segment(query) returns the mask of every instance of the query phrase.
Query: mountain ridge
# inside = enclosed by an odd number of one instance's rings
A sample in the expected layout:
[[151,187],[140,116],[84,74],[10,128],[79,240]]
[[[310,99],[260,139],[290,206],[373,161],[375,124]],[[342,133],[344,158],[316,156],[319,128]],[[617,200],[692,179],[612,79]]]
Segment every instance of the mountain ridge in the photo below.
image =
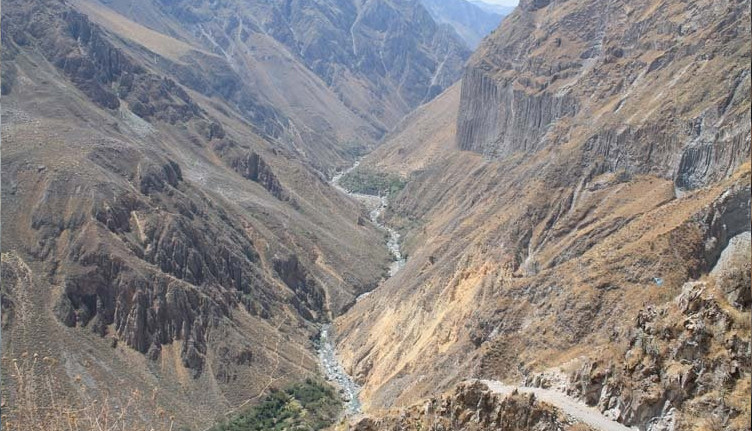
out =
[[[2,391],[4,423],[41,430],[95,405],[123,407],[125,428],[203,429],[240,412],[239,421],[283,425],[289,412],[336,429],[590,429],[560,408],[573,397],[601,423],[650,431],[750,428],[750,218],[750,33],[750,1],[524,0],[471,56],[449,24],[438,24],[417,0],[148,0],[7,0],[2,11],[2,317],[4,374]],[[360,415],[331,422],[337,408],[336,392],[319,383],[322,361],[335,370],[333,380],[352,376],[347,392]],[[389,191],[389,196],[368,198],[379,208],[371,213],[341,190],[340,177],[350,174],[368,190]],[[524,393],[551,395],[553,406]],[[240,410],[261,404],[244,419]],[[315,403],[328,403],[318,418]]]

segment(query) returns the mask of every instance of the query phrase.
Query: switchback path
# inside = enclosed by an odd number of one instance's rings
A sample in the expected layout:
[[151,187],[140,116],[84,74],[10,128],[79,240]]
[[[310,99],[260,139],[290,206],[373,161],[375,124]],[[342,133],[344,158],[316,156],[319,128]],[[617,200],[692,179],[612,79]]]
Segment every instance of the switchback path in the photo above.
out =
[[631,428],[608,418],[595,408],[588,406],[584,403],[574,399],[561,392],[548,389],[525,387],[509,386],[497,381],[485,380],[479,380],[483,383],[488,386],[491,391],[500,395],[509,395],[515,390],[522,394],[532,393],[539,400],[555,406],[571,417],[596,429],[603,431],[636,431],[636,428]]

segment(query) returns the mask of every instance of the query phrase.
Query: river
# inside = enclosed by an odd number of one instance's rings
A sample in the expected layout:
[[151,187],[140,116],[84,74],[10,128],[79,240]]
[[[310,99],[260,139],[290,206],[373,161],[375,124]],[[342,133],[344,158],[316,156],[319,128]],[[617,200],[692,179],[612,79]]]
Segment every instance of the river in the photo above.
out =
[[[353,415],[361,412],[361,405],[359,398],[360,387],[347,373],[337,357],[334,341],[331,337],[331,324],[324,324],[321,329],[319,340],[319,349],[318,354],[321,365],[327,379],[339,388],[345,400],[345,415]],[[371,222],[380,229],[389,234],[386,246],[393,257],[389,270],[389,277],[393,276],[404,267],[406,260],[401,251],[400,234],[394,229],[383,224],[380,219],[388,204],[387,196],[377,196],[350,192],[340,185],[341,178],[355,169],[360,165],[360,161],[356,161],[351,167],[333,177],[330,184],[340,191],[356,199],[365,205],[369,212]],[[356,302],[368,296],[371,292],[367,292],[356,298]]]

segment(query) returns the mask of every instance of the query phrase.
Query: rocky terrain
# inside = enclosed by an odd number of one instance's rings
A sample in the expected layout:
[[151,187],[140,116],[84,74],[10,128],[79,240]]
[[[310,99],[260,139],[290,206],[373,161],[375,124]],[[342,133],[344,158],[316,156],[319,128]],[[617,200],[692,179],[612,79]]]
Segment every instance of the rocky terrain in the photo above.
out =
[[[138,43],[160,57],[155,66],[177,77],[180,83],[204,94],[224,98],[268,137],[298,154],[300,158],[327,172],[345,166],[355,153],[364,152],[405,115],[420,104],[431,99],[457,80],[462,72],[461,68],[470,53],[452,27],[437,25],[417,0],[379,1],[348,0],[328,1],[240,1],[220,2],[184,0],[179,1],[75,0],[75,4],[103,26],[111,29],[125,41]],[[207,81],[207,71],[220,79]]]
[[[695,188],[725,177],[746,160],[749,138],[747,123],[749,68],[741,61],[749,56],[746,17],[749,13],[746,2],[709,3],[675,6],[662,2],[643,1],[635,4],[571,2],[563,3],[523,2],[508,26],[502,26],[498,34],[476,52],[465,73],[457,132],[459,148],[477,152],[491,158],[505,158],[515,154],[536,153],[549,146],[578,145],[587,168],[596,169],[593,174],[623,170],[629,173],[651,174],[674,179],[679,188]],[[704,91],[697,91],[697,82],[702,82]],[[565,130],[570,132],[565,141],[562,136]]]
[[[459,89],[452,88],[408,117],[361,166],[401,175],[408,181],[387,212],[387,222],[402,229],[409,260],[403,270],[337,320],[334,329],[344,366],[362,387],[361,398],[366,412],[410,404],[472,377],[536,386],[536,377],[595,406],[622,423],[642,429],[748,429],[750,405],[740,390],[748,387],[749,315],[747,271],[739,262],[749,259],[749,248],[735,246],[750,229],[750,45],[749,2],[567,1],[524,1],[480,47],[471,58]],[[728,253],[744,255],[720,282],[711,281],[713,269]],[[682,293],[697,283],[708,286],[700,293]]]
[[[254,404],[273,390],[321,373],[314,345],[320,327],[378,284],[391,261],[382,232],[369,223],[366,209],[327,184],[327,173],[352,162],[358,152],[368,148],[403,115],[453,83],[468,52],[456,34],[438,26],[417,1],[287,3],[270,6],[267,2],[69,1],[4,1],[2,43],[2,191],[3,423],[13,427],[15,402],[77,406],[92,399],[107,399],[121,406],[134,402],[138,415],[129,419],[129,427],[173,425],[202,429],[240,406]],[[14,359],[45,358],[27,371],[34,377],[6,373]],[[332,40],[334,33],[345,39],[340,53],[315,44]],[[370,51],[376,38],[384,45],[376,52]]]
[[421,405],[415,406],[376,418],[367,417],[356,420],[348,428],[357,431],[369,431],[386,430],[393,431],[434,430],[479,431],[484,430],[572,430],[585,431],[593,429],[569,418],[559,410],[547,404],[537,401],[534,395],[526,395],[515,393],[510,396],[501,396],[494,393],[482,382],[460,384],[454,391],[439,398],[432,398]]
[[[2,12],[2,274],[3,424],[11,429],[64,405],[83,413],[96,401],[137,412],[126,419],[125,429],[206,429],[215,424],[283,428],[291,424],[332,424],[341,408],[336,393],[313,377],[326,374],[344,382],[351,412],[365,415],[341,418],[335,428],[369,430],[587,430],[749,430],[751,369],[750,211],[750,63],[752,47],[749,0],[696,1],[622,0],[525,0],[483,41],[472,56],[455,29],[417,0],[32,0],[6,0]],[[389,198],[342,193],[344,173],[361,189],[389,194]]]

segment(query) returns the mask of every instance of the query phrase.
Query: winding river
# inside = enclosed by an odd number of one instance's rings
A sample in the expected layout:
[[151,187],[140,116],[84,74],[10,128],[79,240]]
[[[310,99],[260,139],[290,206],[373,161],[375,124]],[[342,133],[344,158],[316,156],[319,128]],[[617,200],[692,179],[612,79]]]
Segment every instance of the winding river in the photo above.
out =
[[[334,341],[331,336],[331,324],[326,324],[321,327],[318,355],[323,370],[328,381],[339,387],[345,399],[345,415],[353,415],[361,412],[361,405],[359,398],[360,387],[347,373],[337,357]],[[363,203],[369,211],[370,219],[378,228],[388,233],[387,247],[394,259],[389,269],[389,277],[393,276],[404,267],[406,260],[400,250],[400,235],[396,230],[385,225],[379,220],[388,205],[388,199],[384,196],[377,196],[350,192],[340,185],[341,178],[355,169],[360,165],[360,161],[356,161],[350,168],[334,176],[330,183],[333,187]],[[368,296],[371,292],[367,292],[356,298],[356,302]]]

